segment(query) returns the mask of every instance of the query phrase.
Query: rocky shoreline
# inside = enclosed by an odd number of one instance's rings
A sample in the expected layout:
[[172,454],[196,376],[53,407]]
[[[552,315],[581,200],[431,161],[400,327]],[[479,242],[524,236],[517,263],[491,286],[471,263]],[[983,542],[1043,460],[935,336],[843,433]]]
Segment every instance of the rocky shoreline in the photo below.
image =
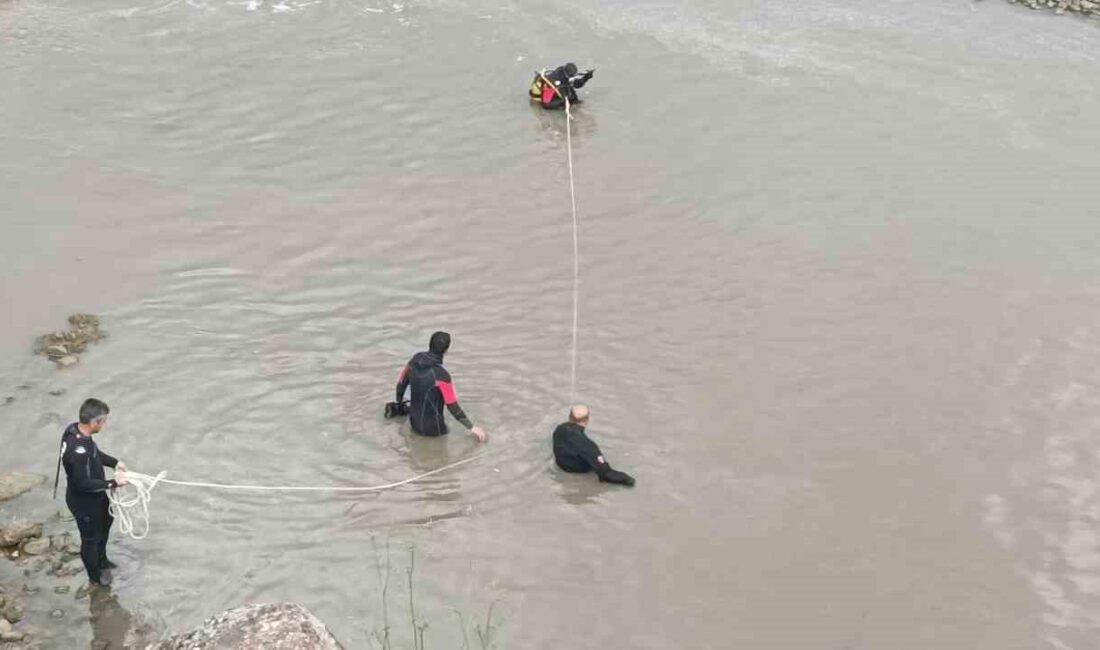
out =
[[[37,598],[43,590],[43,581],[39,575],[46,571],[60,582],[52,587],[57,595],[69,593],[74,587],[64,579],[83,571],[79,558],[79,548],[70,535],[44,536],[45,524],[14,517],[0,524],[0,551],[8,562],[0,576],[0,638],[0,648],[37,648],[49,643],[49,634],[25,622],[28,600]],[[0,475],[0,501],[10,501],[42,484],[45,479],[39,475],[17,472]],[[59,609],[50,614],[56,619],[64,618],[65,612]],[[15,577],[8,570],[9,566],[15,569]]]
[[[91,626],[93,650],[116,648],[142,648],[168,650],[290,648],[308,650],[337,650],[341,647],[322,622],[302,607],[291,603],[246,605],[215,616],[189,632],[165,638],[165,626],[153,617],[124,609],[110,589],[90,585],[80,557],[80,546],[70,512],[63,508],[45,518],[7,507],[17,498],[42,486],[47,477],[24,472],[0,472],[0,555],[0,650],[34,650],[64,646],[58,633],[86,608]],[[89,345],[105,339],[98,316],[79,313],[69,316],[69,329],[38,336],[33,350],[63,369],[75,365]],[[7,406],[16,401],[16,395],[8,395],[0,405]],[[64,393],[63,388],[49,392],[56,397]],[[17,388],[28,391],[29,383]],[[46,627],[33,625],[29,619]]]
[[[110,589],[90,586],[80,558],[80,544],[73,532],[72,516],[62,510],[42,521],[27,520],[24,516],[5,515],[0,524],[0,592],[0,650],[38,650],[63,646],[56,631],[81,610],[87,607],[90,617],[93,650],[116,648],[143,648],[159,650],[190,650],[229,648],[244,650],[275,648],[311,650],[338,650],[342,647],[321,621],[301,606],[290,603],[245,605],[211,618],[191,631],[166,638],[165,626],[154,618],[124,609]],[[13,472],[0,474],[0,503],[7,503],[43,484],[46,479],[40,475]],[[49,627],[38,627],[26,619],[33,619]]]
[[[92,591],[87,581],[80,557],[80,545],[72,530],[72,518],[67,511],[59,511],[43,520],[27,519],[27,514],[7,515],[0,525],[0,552],[4,557],[0,573],[0,650],[29,650],[58,646],[55,634],[50,629],[30,624],[26,619],[37,618],[39,622],[52,628],[64,624],[77,608],[82,609],[92,604],[77,604],[88,598]],[[43,484],[45,476],[20,472],[0,474],[0,502],[9,502]]]
[[1052,10],[1059,15],[1067,12],[1076,13],[1085,16],[1100,18],[1100,0],[1009,0],[1009,1],[1035,10],[1042,9]]

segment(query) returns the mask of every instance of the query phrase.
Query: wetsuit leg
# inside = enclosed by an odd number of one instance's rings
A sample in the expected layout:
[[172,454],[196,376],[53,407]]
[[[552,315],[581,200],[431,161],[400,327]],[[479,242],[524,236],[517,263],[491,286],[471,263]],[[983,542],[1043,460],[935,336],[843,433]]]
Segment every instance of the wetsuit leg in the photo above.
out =
[[101,538],[105,538],[105,523],[102,516],[100,504],[96,502],[70,501],[68,504],[77,524],[81,539],[81,558],[89,578],[92,582],[99,582],[101,577],[99,552],[101,547]]
[[105,498],[102,503],[101,515],[102,527],[98,550],[98,556],[99,566],[101,570],[108,561],[106,550],[110,532],[114,519],[109,512],[109,503]]
[[444,435],[448,432],[446,425],[442,420],[442,415],[434,412],[434,410],[429,408],[425,414],[421,417],[410,417],[410,423],[415,433],[423,436],[434,437]]

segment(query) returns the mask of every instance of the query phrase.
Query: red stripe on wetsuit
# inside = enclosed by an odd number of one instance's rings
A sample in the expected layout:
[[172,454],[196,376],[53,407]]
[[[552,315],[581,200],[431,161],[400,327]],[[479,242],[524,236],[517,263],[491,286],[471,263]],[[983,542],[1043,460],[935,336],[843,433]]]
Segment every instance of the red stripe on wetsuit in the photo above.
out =
[[457,403],[458,400],[454,385],[450,382],[442,380],[437,380],[434,385],[439,389],[445,404],[449,405]]

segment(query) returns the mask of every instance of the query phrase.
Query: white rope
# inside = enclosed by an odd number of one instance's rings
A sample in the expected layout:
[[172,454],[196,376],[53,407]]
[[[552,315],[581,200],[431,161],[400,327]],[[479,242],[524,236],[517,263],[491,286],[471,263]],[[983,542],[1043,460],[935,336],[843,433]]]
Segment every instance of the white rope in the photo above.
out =
[[572,331],[570,395],[569,404],[573,403],[576,390],[578,335],[579,329],[579,247],[578,224],[575,195],[571,140],[571,108],[567,93],[562,93],[565,100],[566,114],[567,140],[567,153],[572,212],[573,242],[573,312]]
[[[149,503],[151,499],[151,492],[158,482],[162,480],[166,472],[162,471],[155,477],[137,473],[127,473],[129,482],[128,486],[123,486],[108,491],[109,507],[109,513],[117,521],[119,530],[124,534],[136,540],[146,539],[150,527],[149,516]],[[140,516],[135,516],[136,509]],[[138,527],[139,522],[141,526],[140,533]],[[133,489],[125,489],[130,485]]]
[[573,403],[576,391],[577,358],[579,323],[579,240],[571,141],[571,105],[567,92],[563,92],[545,76],[545,70],[537,73],[546,85],[555,91],[565,102],[566,123],[567,131],[567,154],[572,215],[573,239],[573,308],[571,358],[570,393],[569,404]]
[[386,484],[370,486],[275,486],[181,481],[164,478],[167,473],[163,471],[154,476],[127,470],[125,474],[128,485],[108,491],[110,514],[115,518],[122,533],[136,540],[144,539],[149,534],[149,506],[152,491],[158,483],[189,487],[235,490],[268,491],[370,492],[387,490],[406,485],[480,459],[488,454],[482,453],[406,479]]

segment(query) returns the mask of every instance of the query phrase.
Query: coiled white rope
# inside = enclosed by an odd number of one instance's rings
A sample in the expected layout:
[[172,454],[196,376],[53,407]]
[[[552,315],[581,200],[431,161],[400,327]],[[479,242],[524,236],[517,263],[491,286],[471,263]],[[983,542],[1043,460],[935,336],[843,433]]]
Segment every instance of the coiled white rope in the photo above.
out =
[[489,454],[482,453],[406,479],[390,483],[371,486],[275,486],[184,481],[167,479],[165,470],[154,476],[128,470],[124,473],[128,484],[108,491],[109,511],[118,523],[119,531],[136,540],[144,539],[150,533],[149,506],[152,492],[158,483],[189,487],[234,490],[268,491],[359,492],[383,491],[406,485],[480,459]]
[[[109,513],[116,521],[121,533],[137,540],[145,539],[149,532],[149,503],[151,499],[151,492],[158,482],[167,474],[163,471],[154,477],[134,472],[126,472],[128,484],[108,491]],[[141,516],[135,516],[135,511]],[[138,521],[141,527],[139,532]]]

